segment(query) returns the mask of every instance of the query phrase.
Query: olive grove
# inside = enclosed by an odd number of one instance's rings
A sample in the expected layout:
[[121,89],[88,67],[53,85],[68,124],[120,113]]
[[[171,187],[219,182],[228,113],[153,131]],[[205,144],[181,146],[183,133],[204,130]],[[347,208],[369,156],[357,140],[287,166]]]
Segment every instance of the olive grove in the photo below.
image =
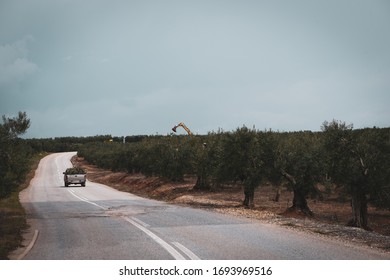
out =
[[283,182],[290,188],[294,195],[289,211],[299,211],[308,215],[313,215],[307,200],[308,196],[322,198],[316,185],[333,185],[343,189],[351,201],[351,225],[368,229],[367,212],[367,202],[379,207],[390,209],[390,128],[370,128],[354,130],[352,125],[333,120],[322,124],[322,131],[316,132],[305,131],[293,132],[260,131],[244,127],[228,132],[218,131],[207,135],[181,136],[170,135],[164,136],[144,137],[125,144],[120,141],[90,143],[80,146],[79,155],[94,164],[117,171],[124,171],[130,173],[142,173],[147,176],[159,176],[172,181],[182,181],[185,175],[197,178],[194,190],[210,190],[232,184],[241,185],[243,190],[243,206],[250,208],[254,207],[254,190],[264,184],[274,184],[276,193]]

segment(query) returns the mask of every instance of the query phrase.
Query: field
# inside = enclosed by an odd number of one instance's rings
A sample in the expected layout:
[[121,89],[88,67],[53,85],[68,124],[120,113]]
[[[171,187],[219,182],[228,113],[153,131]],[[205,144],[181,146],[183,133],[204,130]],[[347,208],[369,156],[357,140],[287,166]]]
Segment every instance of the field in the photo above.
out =
[[310,218],[306,216],[286,211],[291,204],[293,193],[286,188],[281,188],[279,201],[275,202],[276,188],[270,185],[260,186],[255,193],[255,209],[246,209],[242,206],[243,190],[240,185],[228,185],[209,191],[194,191],[195,177],[186,177],[184,182],[174,183],[155,177],[146,177],[141,174],[130,174],[122,172],[113,172],[99,168],[86,162],[83,158],[75,157],[73,163],[86,169],[89,180],[109,185],[119,190],[129,192],[141,196],[165,201],[170,203],[186,205],[224,213],[242,216],[252,219],[257,219],[267,223],[275,223],[280,225],[321,235],[330,238],[336,238],[348,242],[377,248],[390,252],[390,211],[382,210],[369,206],[369,225],[372,231],[367,231],[360,229],[345,226],[351,216],[351,207],[347,197],[341,201],[338,193],[325,195],[323,200],[308,199],[309,208],[314,212],[314,217]]

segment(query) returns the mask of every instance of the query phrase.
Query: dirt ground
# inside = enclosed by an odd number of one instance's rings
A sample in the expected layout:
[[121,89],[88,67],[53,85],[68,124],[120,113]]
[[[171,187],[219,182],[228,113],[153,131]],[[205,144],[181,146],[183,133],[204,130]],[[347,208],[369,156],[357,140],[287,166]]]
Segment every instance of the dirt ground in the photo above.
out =
[[267,223],[272,223],[291,228],[308,232],[343,241],[376,248],[390,253],[390,210],[381,210],[371,206],[368,208],[370,231],[345,226],[351,217],[351,208],[349,202],[340,202],[337,197],[327,196],[323,201],[308,199],[309,208],[314,212],[314,217],[310,218],[297,214],[285,214],[286,210],[291,204],[293,196],[292,192],[282,187],[279,202],[275,201],[276,188],[268,185],[257,188],[255,194],[255,209],[246,209],[242,206],[243,196],[243,188],[238,185],[225,186],[211,191],[194,191],[195,178],[185,178],[184,182],[174,183],[155,177],[146,177],[141,174],[129,174],[122,172],[113,172],[99,168],[86,162],[82,158],[74,157],[72,160],[74,165],[80,166],[86,169],[88,180],[108,185],[122,191],[129,192],[140,196],[164,201],[176,204],[187,205],[194,207],[260,220]]

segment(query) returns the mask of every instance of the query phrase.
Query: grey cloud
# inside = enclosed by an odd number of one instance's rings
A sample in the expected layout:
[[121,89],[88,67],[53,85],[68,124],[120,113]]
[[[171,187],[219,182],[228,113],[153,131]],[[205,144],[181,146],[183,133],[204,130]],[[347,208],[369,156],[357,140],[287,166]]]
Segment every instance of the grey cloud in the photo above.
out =
[[[4,1],[0,10],[0,84],[2,92],[0,103],[0,114],[12,114],[20,110],[31,112],[32,126],[26,135],[32,137],[107,133],[118,134],[165,134],[173,124],[183,121],[196,133],[205,133],[221,128],[226,131],[242,126],[283,130],[319,129],[322,122],[334,118],[354,123],[355,127],[389,125],[390,55],[390,4],[382,0],[320,1],[299,0],[293,1],[166,0],[112,1],[100,0],[86,1],[66,0],[21,0],[17,1]],[[34,39],[23,34],[33,34]]]
[[22,39],[11,44],[0,45],[0,85],[7,85],[20,82],[24,80],[27,76],[31,75],[39,69],[37,65],[33,62],[29,60],[28,55],[29,51],[28,50],[27,43],[32,40],[33,40],[33,36],[27,36]]

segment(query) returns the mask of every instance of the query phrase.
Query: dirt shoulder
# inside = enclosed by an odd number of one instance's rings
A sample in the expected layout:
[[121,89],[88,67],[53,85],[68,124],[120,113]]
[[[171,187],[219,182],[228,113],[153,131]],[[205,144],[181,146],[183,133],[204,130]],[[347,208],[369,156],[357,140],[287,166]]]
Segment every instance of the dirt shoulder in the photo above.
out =
[[74,165],[80,166],[86,169],[88,180],[99,183],[106,184],[119,190],[132,193],[140,196],[165,201],[169,203],[184,205],[259,220],[266,223],[276,224],[294,229],[308,232],[328,238],[336,239],[357,245],[372,247],[390,254],[390,211],[380,210],[373,207],[369,207],[369,225],[374,231],[369,231],[345,226],[351,215],[351,209],[348,202],[341,202],[330,196],[321,201],[309,199],[308,203],[314,214],[314,219],[298,215],[284,214],[286,209],[291,205],[293,195],[289,190],[282,189],[279,201],[275,202],[275,188],[271,186],[262,186],[255,191],[255,209],[246,209],[242,207],[243,191],[240,186],[225,186],[219,189],[210,191],[194,191],[195,178],[185,178],[184,182],[172,183],[157,177],[146,177],[141,174],[129,174],[122,172],[113,172],[99,168],[86,162],[82,158],[74,157],[72,160]]

